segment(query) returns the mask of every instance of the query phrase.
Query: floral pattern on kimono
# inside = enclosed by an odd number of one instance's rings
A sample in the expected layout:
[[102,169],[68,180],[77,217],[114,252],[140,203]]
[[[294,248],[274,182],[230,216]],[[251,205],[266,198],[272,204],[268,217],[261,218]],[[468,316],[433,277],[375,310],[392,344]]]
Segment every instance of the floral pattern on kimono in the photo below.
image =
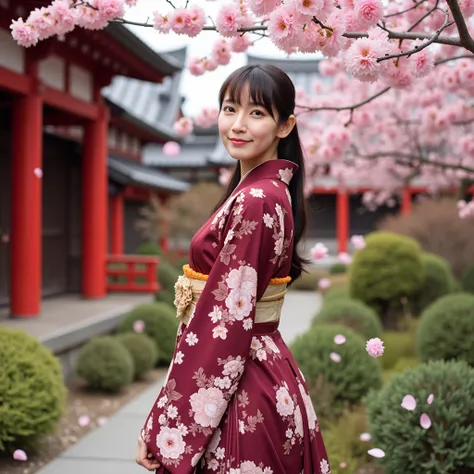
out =
[[[317,469],[311,468],[311,474],[329,474],[322,463],[327,461],[314,410],[303,380],[297,372],[297,366],[278,332],[266,335],[254,334],[256,304],[264,293],[271,278],[288,276],[293,249],[293,220],[288,185],[298,166],[285,160],[273,160],[257,166],[243,179],[232,195],[196,234],[191,244],[190,265],[194,270],[210,275],[187,325],[180,325],[174,356],[163,387],[142,429],[142,436],[151,452],[163,465],[157,472],[180,474],[212,472],[223,474],[284,474],[294,463],[292,456],[301,464],[301,455],[305,453],[308,461],[291,472],[309,474],[309,462],[317,462]],[[274,449],[281,453],[282,460],[276,460],[273,452],[259,454],[259,436],[271,419],[279,427]],[[313,459],[311,443],[317,437],[322,448],[317,460]],[[257,392],[251,387],[264,382],[265,396]],[[249,449],[244,448],[248,438]]]

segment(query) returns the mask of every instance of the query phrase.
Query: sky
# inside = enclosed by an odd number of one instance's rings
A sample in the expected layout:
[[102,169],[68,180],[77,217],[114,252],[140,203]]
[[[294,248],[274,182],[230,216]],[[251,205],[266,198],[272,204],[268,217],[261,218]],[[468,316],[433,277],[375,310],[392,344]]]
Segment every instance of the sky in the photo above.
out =
[[[186,100],[183,106],[184,113],[191,116],[197,115],[203,107],[217,107],[217,95],[221,84],[232,71],[246,63],[246,53],[233,53],[231,63],[226,66],[219,66],[214,72],[207,72],[201,76],[193,76],[186,70],[182,78],[181,91]],[[157,52],[164,52],[174,50],[188,44],[188,58],[194,56],[205,56],[210,52],[213,42],[220,36],[214,31],[204,31],[194,38],[172,33],[165,35],[159,33],[152,28],[133,26],[128,26],[132,31]],[[153,11],[168,12],[172,7],[164,0],[138,0],[137,5],[129,10],[125,18],[131,21],[146,22],[148,17],[151,21]],[[258,56],[266,57],[285,58],[286,54],[279,50],[266,38],[258,41],[248,51]],[[219,8],[225,0],[190,0],[190,3],[201,5],[211,17],[215,18]],[[186,0],[171,0],[177,8],[184,6]],[[304,55],[304,59],[313,59],[317,55]],[[291,57],[299,57],[295,55]]]

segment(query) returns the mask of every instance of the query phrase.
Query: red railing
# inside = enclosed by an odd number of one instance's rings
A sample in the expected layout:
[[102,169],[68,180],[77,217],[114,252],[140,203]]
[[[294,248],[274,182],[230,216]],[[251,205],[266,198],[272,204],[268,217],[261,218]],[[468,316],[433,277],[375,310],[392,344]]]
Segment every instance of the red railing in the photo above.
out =
[[153,293],[157,292],[160,288],[157,277],[157,270],[159,262],[159,257],[150,256],[128,255],[107,255],[106,269],[107,291],[128,292],[140,292]]

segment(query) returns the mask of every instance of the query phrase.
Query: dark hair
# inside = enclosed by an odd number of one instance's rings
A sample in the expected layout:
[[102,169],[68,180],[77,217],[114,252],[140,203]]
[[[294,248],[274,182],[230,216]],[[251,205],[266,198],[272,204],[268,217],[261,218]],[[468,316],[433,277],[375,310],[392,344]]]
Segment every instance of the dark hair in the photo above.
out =
[[[274,119],[274,111],[278,112],[278,119],[280,123],[285,123],[295,110],[295,87],[288,75],[280,69],[271,65],[251,65],[242,67],[233,72],[225,81],[221,87],[219,94],[219,104],[220,110],[227,93],[233,102],[240,104],[242,91],[248,84],[250,100],[266,109]],[[277,152],[279,159],[284,159],[294,162],[299,167],[289,184],[289,189],[292,200],[292,211],[294,223],[294,245],[290,273],[293,282],[298,278],[304,270],[303,265],[311,263],[298,254],[297,246],[306,229],[307,219],[306,201],[304,195],[304,178],[305,174],[303,153],[296,124],[287,137],[280,139]],[[217,205],[214,211],[218,209],[228,198],[239,184],[241,177],[241,168],[237,166],[232,176],[224,195]]]

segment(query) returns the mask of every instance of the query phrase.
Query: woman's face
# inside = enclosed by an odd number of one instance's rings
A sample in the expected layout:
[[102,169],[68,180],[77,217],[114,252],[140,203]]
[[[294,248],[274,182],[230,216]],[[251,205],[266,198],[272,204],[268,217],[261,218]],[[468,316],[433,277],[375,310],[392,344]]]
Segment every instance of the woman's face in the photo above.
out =
[[277,114],[274,112],[274,119],[264,107],[251,103],[247,85],[242,91],[240,105],[236,102],[232,102],[228,93],[226,92],[218,118],[218,126],[221,139],[230,156],[242,162],[246,162],[253,167],[270,159],[275,159],[279,140],[282,136]]

